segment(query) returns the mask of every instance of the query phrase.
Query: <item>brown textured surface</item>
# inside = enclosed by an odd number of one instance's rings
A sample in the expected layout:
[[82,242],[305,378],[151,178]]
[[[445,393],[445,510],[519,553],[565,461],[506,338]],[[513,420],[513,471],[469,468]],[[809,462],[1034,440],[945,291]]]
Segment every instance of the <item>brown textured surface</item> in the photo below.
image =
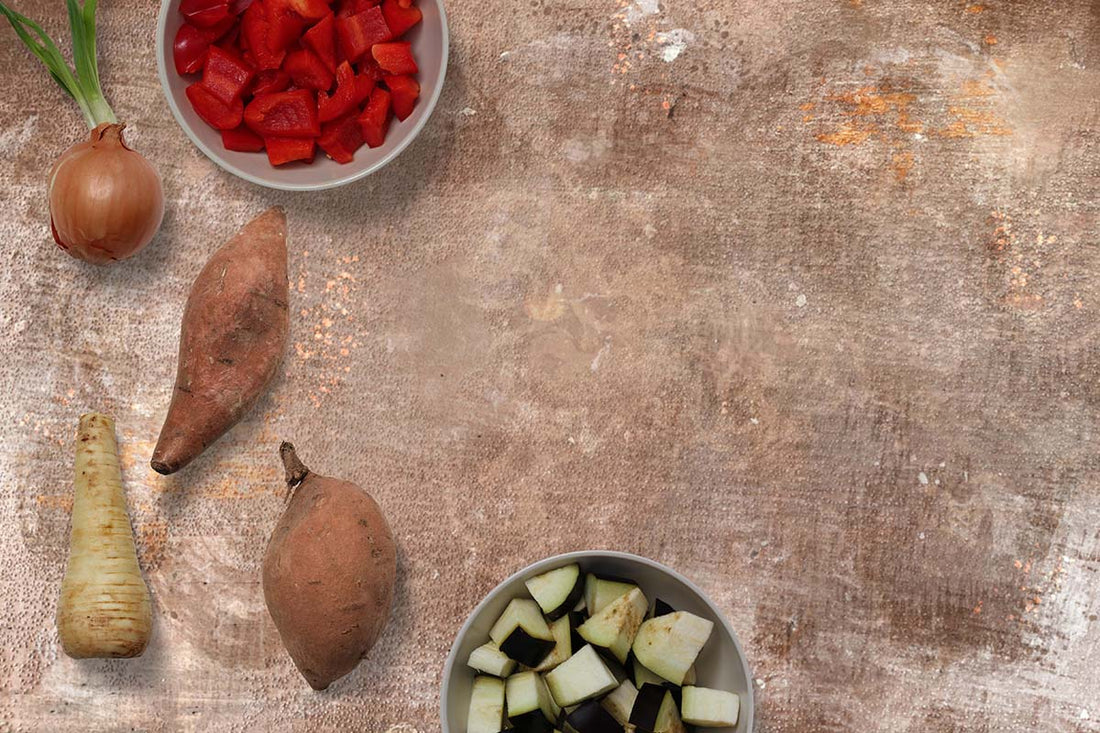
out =
[[[162,168],[169,205],[163,233],[138,259],[106,271],[80,266],[50,244],[43,187],[46,167],[79,132],[78,119],[6,28],[0,32],[0,219],[5,265],[0,285],[0,393],[6,395],[0,491],[0,727],[21,731],[152,730],[437,730],[437,681],[453,634],[479,597],[508,572],[554,551],[603,546],[642,553],[676,566],[710,592],[745,641],[757,681],[759,730],[1096,731],[1100,717],[1100,509],[1097,195],[1100,181],[1100,12],[1095,2],[804,0],[680,3],[531,0],[450,5],[455,53],[436,116],[399,161],[363,183],[318,196],[271,193],[222,174],[189,144],[168,113],[153,70],[153,4],[109,0],[101,7],[103,79],[134,144]],[[395,618],[366,665],[321,695],[307,689],[280,646],[259,589],[262,548],[281,507],[278,439],[292,439],[320,472],[362,482],[386,509],[400,547]],[[185,471],[164,479],[146,466],[171,391],[179,317],[190,282],[214,248],[271,203],[287,207],[291,245],[291,346],[283,374],[250,416]],[[75,419],[89,408],[117,417],[129,497],[157,616],[153,641],[141,660],[77,663],[60,655],[52,617],[65,557]],[[59,4],[22,0],[23,10],[59,29]]]

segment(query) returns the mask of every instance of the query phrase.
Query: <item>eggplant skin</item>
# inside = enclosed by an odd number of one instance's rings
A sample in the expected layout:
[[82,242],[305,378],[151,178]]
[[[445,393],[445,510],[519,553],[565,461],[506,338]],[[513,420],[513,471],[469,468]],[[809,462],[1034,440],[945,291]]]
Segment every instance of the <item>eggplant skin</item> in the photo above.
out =
[[583,704],[566,717],[566,722],[579,733],[622,733],[623,727],[596,699]]
[[651,733],[655,730],[658,715],[662,704],[669,691],[663,686],[650,683],[646,683],[639,690],[628,723],[638,730]]
[[584,573],[579,573],[573,588],[563,602],[556,609],[545,615],[549,621],[555,621],[571,612],[584,595],[585,581],[585,577]]
[[555,646],[555,642],[534,638],[524,630],[521,626],[517,626],[500,645],[500,650],[510,658],[528,667],[536,667]]
[[319,691],[353,670],[377,641],[390,615],[396,571],[396,550],[391,531],[376,501],[362,489],[353,483],[309,473],[295,490],[268,544],[263,567],[263,587],[266,604],[289,655],[310,686]]

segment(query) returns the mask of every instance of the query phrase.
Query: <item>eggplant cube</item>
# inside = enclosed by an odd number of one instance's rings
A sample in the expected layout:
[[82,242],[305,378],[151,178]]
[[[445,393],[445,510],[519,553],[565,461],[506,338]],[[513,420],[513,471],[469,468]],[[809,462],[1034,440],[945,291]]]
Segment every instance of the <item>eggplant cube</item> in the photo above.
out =
[[566,720],[567,725],[579,733],[623,733],[623,725],[617,720],[594,699],[585,703],[569,714]]
[[517,663],[505,654],[491,641],[473,650],[469,656],[467,664],[473,669],[502,678],[507,677],[514,669]]
[[638,692],[633,683],[625,679],[619,686],[600,701],[602,705],[615,719],[622,727],[629,723],[630,715],[634,705]]
[[494,677],[484,676],[479,676],[474,679],[468,714],[467,733],[498,733],[502,728],[504,716],[505,692],[505,682]]
[[518,625],[509,635],[500,646],[501,651],[514,660],[527,667],[534,667],[544,660],[555,646],[554,641],[534,638]]
[[638,586],[622,581],[602,579],[592,574],[588,574],[585,579],[584,598],[587,611],[590,616],[596,615],[606,606],[618,598],[628,593]]
[[534,638],[550,641],[554,639],[537,603],[529,599],[513,599],[490,630],[489,635],[493,642],[501,646],[515,628],[520,627],[530,636]]
[[648,609],[648,600],[639,588],[635,587],[626,594],[611,602],[577,629],[578,634],[591,644],[609,649],[620,663],[625,663],[630,652],[635,636],[644,620]]
[[732,727],[736,725],[739,715],[740,701],[737,694],[725,691],[692,686],[685,686],[682,693],[684,722],[703,727]]
[[584,580],[577,564],[573,564],[552,570],[525,581],[528,590],[549,620],[553,621],[569,613],[583,597],[584,589]]
[[[527,671],[510,676],[506,682],[507,715],[516,728],[524,727],[530,730],[552,729],[557,716],[551,705],[550,696],[543,678],[535,671]],[[541,717],[545,726],[534,720],[519,721],[520,718],[533,713]]]
[[553,648],[534,669],[541,672],[552,669],[569,658],[572,654],[573,645],[572,640],[573,636],[569,616],[564,616],[550,623],[550,629],[556,643]]
[[563,707],[572,706],[607,693],[617,687],[619,683],[592,646],[586,645],[569,659],[546,674],[546,683],[557,704]]
[[628,724],[643,733],[684,733],[684,727],[671,691],[662,685],[646,684],[638,691]]
[[644,621],[633,640],[633,651],[638,662],[653,672],[676,685],[681,685],[713,630],[713,622],[684,611],[680,611]]

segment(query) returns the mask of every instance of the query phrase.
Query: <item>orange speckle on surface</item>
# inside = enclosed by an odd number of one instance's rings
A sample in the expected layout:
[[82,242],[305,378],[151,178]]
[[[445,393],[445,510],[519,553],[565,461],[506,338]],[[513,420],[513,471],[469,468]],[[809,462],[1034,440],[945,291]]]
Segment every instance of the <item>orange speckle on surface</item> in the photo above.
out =
[[814,116],[812,115],[807,114],[802,117],[802,121],[803,123],[807,123],[811,122],[814,118]]
[[965,12],[971,14],[979,14],[985,11],[986,7],[981,4],[971,4],[966,7]]
[[800,110],[805,112],[811,110],[815,107],[815,102],[806,102],[799,106]]
[[892,160],[892,166],[894,171],[895,177],[898,182],[904,182],[912,169],[914,164],[914,157],[911,152],[905,151],[906,152],[894,153]]
[[998,39],[992,34],[987,34],[984,39],[985,43],[990,46],[998,44]]
[[989,83],[974,79],[967,79],[962,82],[958,96],[965,97],[983,97],[992,96],[995,92],[994,87]]
[[1021,569],[1023,565],[1021,561],[1017,559],[1017,560],[1014,561],[1014,565],[1017,569]]
[[983,602],[979,601],[973,609],[973,613],[976,615],[980,615],[982,612],[982,608]]
[[67,513],[71,513],[73,506],[73,497],[70,493],[63,495],[38,495],[36,498],[36,504],[40,507],[46,509],[62,510]]
[[865,141],[873,134],[873,130],[863,129],[858,129],[849,123],[845,123],[838,130],[828,133],[817,134],[816,139],[821,142],[838,146],[855,145],[861,144]]
[[671,104],[668,100],[664,100],[661,104],[662,109],[667,111],[671,109]]

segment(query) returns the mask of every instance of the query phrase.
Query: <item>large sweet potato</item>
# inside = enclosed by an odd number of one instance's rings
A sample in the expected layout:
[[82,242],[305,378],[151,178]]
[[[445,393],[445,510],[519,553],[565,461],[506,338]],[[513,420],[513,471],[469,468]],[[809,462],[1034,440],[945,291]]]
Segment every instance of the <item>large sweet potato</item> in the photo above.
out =
[[352,483],[311,473],[297,458],[293,446],[284,442],[280,448],[292,496],[268,544],[263,567],[264,598],[280,635],[294,663],[312,688],[320,690],[353,670],[375,644],[390,615],[396,569],[396,551],[390,529],[377,503],[360,487]]
[[255,218],[212,256],[193,284],[183,315],[176,382],[169,409],[151,460],[152,469],[169,475],[186,465],[235,424],[256,401],[275,374],[285,349],[288,327],[288,297],[286,219],[281,208],[272,208]]

